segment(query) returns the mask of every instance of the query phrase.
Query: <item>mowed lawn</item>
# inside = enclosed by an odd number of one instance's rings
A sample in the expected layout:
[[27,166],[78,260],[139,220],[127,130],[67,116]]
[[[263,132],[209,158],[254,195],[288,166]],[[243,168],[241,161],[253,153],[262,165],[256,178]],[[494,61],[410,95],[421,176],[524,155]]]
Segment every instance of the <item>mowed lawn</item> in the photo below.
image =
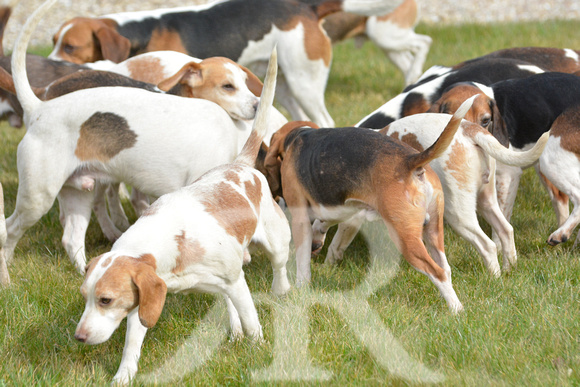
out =
[[[498,279],[490,278],[474,248],[446,227],[446,252],[452,268],[454,287],[466,310],[457,316],[451,314],[431,281],[397,258],[377,222],[355,241],[340,264],[331,268],[323,264],[326,250],[313,259],[313,283],[311,289],[291,292],[285,299],[278,300],[269,295],[271,270],[265,256],[258,253],[244,270],[251,290],[259,300],[258,310],[264,330],[265,342],[257,345],[248,340],[230,341],[223,331],[228,321],[220,312],[221,298],[209,295],[169,295],[161,318],[145,337],[137,384],[149,384],[152,373],[160,376],[177,375],[173,382],[183,385],[307,384],[352,385],[416,385],[433,382],[447,386],[580,385],[580,272],[579,251],[571,248],[576,237],[561,246],[551,247],[544,242],[557,225],[548,197],[532,170],[527,170],[522,180],[512,218],[519,258],[516,269]],[[9,268],[13,285],[0,291],[0,386],[109,384],[118,368],[124,343],[125,322],[104,345],[88,346],[74,341],[74,330],[85,306],[78,288],[82,282],[62,248],[57,204],[21,239]],[[357,50],[351,41],[337,46],[325,101],[338,126],[352,125],[403,90],[403,78],[379,50],[368,43]],[[432,36],[434,41],[425,69],[435,64],[449,65],[509,46],[544,46],[580,48],[579,21],[541,23],[447,26],[418,26],[417,31]],[[26,130],[17,130],[1,124],[0,179],[4,187],[7,216],[13,212],[17,188],[16,147]],[[87,236],[87,253],[92,257],[107,251],[111,246],[93,220]],[[135,219],[130,207],[125,203],[126,211]]]

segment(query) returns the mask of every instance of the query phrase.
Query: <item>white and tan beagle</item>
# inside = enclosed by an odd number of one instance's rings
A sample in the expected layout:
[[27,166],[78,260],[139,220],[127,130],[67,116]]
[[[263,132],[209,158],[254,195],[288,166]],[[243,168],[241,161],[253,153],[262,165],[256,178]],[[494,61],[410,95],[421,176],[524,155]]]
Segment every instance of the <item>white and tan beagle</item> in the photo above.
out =
[[[64,227],[63,245],[78,271],[83,273],[86,265],[84,239],[95,194],[86,183],[91,180],[102,183],[124,182],[153,197],[158,197],[190,184],[212,167],[233,161],[248,137],[251,129],[251,121],[235,120],[220,106],[210,101],[196,98],[185,98],[133,88],[117,87],[104,87],[81,90],[42,102],[34,93],[27,80],[25,66],[26,45],[37,22],[55,1],[47,1],[27,22],[16,44],[13,57],[13,72],[15,88],[23,109],[27,132],[19,145],[18,153],[19,179],[17,202],[14,212],[6,221],[8,237],[0,256],[1,260],[12,258],[15,246],[26,230],[48,211],[57,197],[62,211]],[[270,108],[269,134],[281,126]]]
[[129,228],[108,252],[90,261],[81,292],[86,301],[85,309],[76,329],[75,339],[88,344],[98,344],[108,340],[124,318],[128,319],[127,333],[122,361],[113,381],[127,384],[135,375],[141,347],[147,329],[155,325],[161,314],[167,292],[180,293],[199,291],[223,294],[227,303],[233,337],[246,334],[254,339],[262,339],[262,330],[242,268],[245,250],[253,243],[263,247],[270,257],[274,273],[272,288],[275,294],[282,295],[290,289],[285,266],[289,254],[290,229],[285,215],[272,198],[265,176],[253,168],[262,141],[267,132],[268,107],[273,102],[276,72],[276,60],[274,51],[259,111],[249,138],[239,155],[232,163],[213,168],[192,184],[177,191],[160,197],[134,225]]

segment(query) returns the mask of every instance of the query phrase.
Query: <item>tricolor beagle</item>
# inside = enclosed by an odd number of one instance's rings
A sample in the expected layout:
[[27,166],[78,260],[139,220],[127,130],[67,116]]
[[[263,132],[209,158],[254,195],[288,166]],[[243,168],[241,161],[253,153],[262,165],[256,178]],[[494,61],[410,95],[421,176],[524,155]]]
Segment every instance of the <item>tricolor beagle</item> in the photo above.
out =
[[[109,183],[122,181],[155,198],[190,184],[209,169],[233,160],[249,136],[251,121],[233,120],[225,110],[211,101],[154,93],[136,88],[106,87],[79,90],[48,101],[41,101],[33,92],[26,77],[25,60],[26,45],[35,26],[55,0],[50,0],[29,18],[16,43],[13,58],[14,84],[23,109],[27,132],[18,147],[19,184],[16,208],[6,222],[8,235],[7,241],[0,254],[0,261],[11,259],[16,244],[28,228],[35,224],[50,208],[58,196],[65,224],[63,244],[79,272],[84,273],[86,264],[84,241],[94,197],[91,182]],[[269,131],[274,131],[277,116],[270,111]]]
[[368,17],[342,12],[332,14],[323,19],[323,26],[333,44],[337,42],[351,38],[355,39],[357,45],[361,45],[368,39],[381,49],[386,55],[404,75],[405,84],[409,85],[416,81],[423,72],[423,66],[432,42],[431,37],[417,33],[413,30],[419,20],[419,12],[417,2],[413,0],[405,0],[392,12],[385,15]]
[[156,324],[162,312],[167,292],[186,293],[197,291],[220,293],[225,297],[229,312],[232,335],[236,337],[245,334],[256,340],[262,340],[262,328],[243,273],[244,252],[251,243],[258,244],[268,253],[274,271],[272,290],[277,295],[284,295],[290,288],[285,266],[288,258],[290,238],[290,229],[285,215],[272,198],[265,177],[252,167],[263,139],[267,132],[267,111],[273,100],[276,72],[276,60],[273,54],[259,111],[249,138],[234,163],[215,167],[190,185],[160,197],[134,225],[129,228],[113,246],[111,251],[90,261],[81,292],[86,301],[85,309],[76,329],[75,338],[83,343],[98,344],[108,340],[123,319],[127,316],[127,331],[122,360],[114,379],[116,383],[129,383],[136,373],[143,340],[147,330]]
[[[472,101],[470,99],[452,118],[434,145],[420,153],[404,143],[374,131],[357,128],[312,129],[302,127],[305,123],[289,123],[274,134],[264,162],[271,189],[276,192],[280,188],[292,216],[291,225],[296,252],[297,285],[308,283],[311,278],[310,261],[313,239],[311,221],[316,219],[321,221],[325,229],[335,224],[360,216],[361,211],[380,216],[386,225],[393,241],[404,257],[414,268],[423,273],[435,284],[453,312],[461,311],[462,306],[451,284],[451,271],[444,252],[443,231],[443,194],[438,177],[428,164],[434,159],[442,155],[449,145]],[[433,259],[429,254],[423,242],[423,236],[430,249]]]
[[[273,46],[277,45],[280,55],[279,64],[290,91],[288,97],[314,121],[321,125],[333,126],[333,121],[324,104],[324,95],[332,54],[331,43],[319,23],[323,17],[334,12],[344,11],[368,15],[381,15],[392,11],[402,0],[326,0],[314,2],[306,2],[294,0],[222,0],[205,5],[112,14],[97,18],[76,18],[64,23],[54,37],[54,49],[48,58],[65,60],[77,63],[84,63],[107,59],[118,62],[143,52],[162,50],[172,50],[182,52],[201,59],[214,56],[225,56],[243,65],[249,66],[266,61]],[[292,111],[292,106],[288,106],[292,114],[299,114]]]

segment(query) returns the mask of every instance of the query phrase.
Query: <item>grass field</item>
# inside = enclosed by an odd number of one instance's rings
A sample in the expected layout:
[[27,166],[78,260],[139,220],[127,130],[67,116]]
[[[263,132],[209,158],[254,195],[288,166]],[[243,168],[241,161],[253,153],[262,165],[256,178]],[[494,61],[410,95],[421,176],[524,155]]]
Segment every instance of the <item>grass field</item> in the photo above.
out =
[[[375,255],[397,256],[373,225],[350,247],[343,262],[332,268],[323,265],[325,251],[313,260],[313,287],[302,292],[294,291],[284,300],[275,300],[269,294],[271,271],[265,257],[257,254],[245,271],[250,288],[259,300],[258,309],[266,340],[258,346],[247,340],[232,342],[225,337],[218,298],[208,295],[169,295],[160,322],[145,337],[137,384],[148,384],[147,377],[169,362],[159,373],[183,375],[180,385],[313,384],[350,385],[415,385],[432,382],[447,386],[478,385],[580,386],[580,261],[570,242],[553,248],[544,243],[557,224],[549,200],[531,169],[524,173],[512,219],[519,256],[518,268],[496,280],[487,274],[475,249],[446,228],[446,252],[452,267],[454,286],[466,310],[458,316],[452,315],[428,279],[397,259],[375,264]],[[88,346],[75,342],[73,333],[85,305],[78,289],[82,281],[60,245],[61,231],[57,205],[21,239],[9,268],[13,284],[0,292],[0,386],[109,384],[118,367],[124,343],[125,323],[104,345]],[[367,44],[358,50],[349,42],[337,46],[327,92],[327,107],[338,125],[351,125],[401,91],[404,80],[378,49]],[[531,45],[580,48],[580,32],[578,21],[516,24],[448,26],[419,26],[417,31],[431,35],[434,42],[425,68],[435,64],[450,65],[500,48]],[[13,211],[17,188],[16,147],[24,132],[1,124],[0,178],[4,188],[7,215]],[[93,257],[111,248],[93,220],[87,238],[88,255]]]

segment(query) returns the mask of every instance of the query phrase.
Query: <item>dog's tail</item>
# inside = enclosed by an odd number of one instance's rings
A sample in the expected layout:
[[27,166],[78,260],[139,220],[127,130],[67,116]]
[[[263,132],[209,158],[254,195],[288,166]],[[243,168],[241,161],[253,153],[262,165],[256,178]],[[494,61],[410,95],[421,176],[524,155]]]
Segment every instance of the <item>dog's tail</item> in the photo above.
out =
[[471,107],[476,95],[464,101],[451,118],[449,122],[439,137],[434,144],[424,151],[420,153],[411,155],[407,159],[407,165],[409,172],[424,166],[442,155],[453,140],[455,134],[459,128],[462,120]]
[[474,124],[474,127],[469,130],[464,132],[465,135],[472,138],[473,142],[483,149],[488,155],[501,162],[508,165],[520,167],[527,167],[533,164],[540,156],[547,143],[550,132],[545,132],[531,149],[521,152],[512,150],[504,146],[490,133],[486,130]]
[[267,132],[268,127],[267,122],[269,115],[269,111],[273,104],[276,83],[277,71],[277,50],[274,46],[269,62],[262,92],[258,108],[249,137],[238,156],[236,157],[235,162],[245,164],[253,167],[256,161],[257,156],[263,140]]
[[[325,1],[314,1],[315,4],[311,5],[320,20],[321,19],[333,13],[343,11],[360,15],[369,16],[376,16],[385,15],[392,12],[396,8],[403,3],[403,0],[344,0],[340,1],[334,0],[327,0]],[[308,0],[308,2],[313,2],[312,0]]]
[[18,99],[25,113],[29,114],[37,109],[40,105],[42,101],[36,96],[32,89],[27,76],[26,63],[26,50],[31,36],[38,23],[51,7],[58,0],[47,0],[30,16],[21,30],[14,47],[11,65],[15,88]]

